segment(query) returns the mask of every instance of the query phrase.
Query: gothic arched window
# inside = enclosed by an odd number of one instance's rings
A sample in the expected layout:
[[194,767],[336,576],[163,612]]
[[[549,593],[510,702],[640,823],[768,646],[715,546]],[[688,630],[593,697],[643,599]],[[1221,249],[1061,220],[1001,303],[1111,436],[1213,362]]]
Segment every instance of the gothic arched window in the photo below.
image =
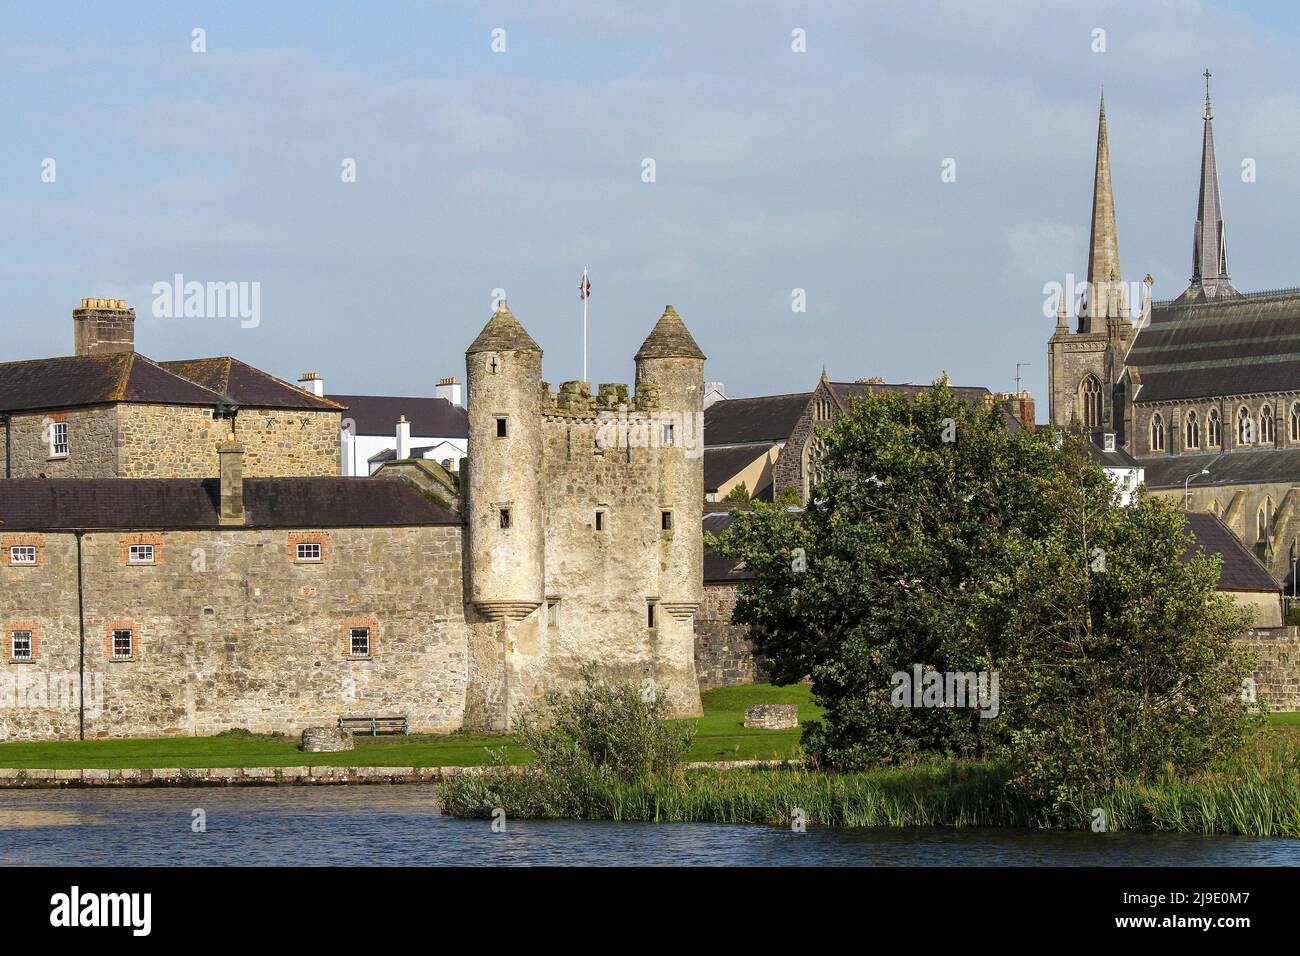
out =
[[1290,415],[1290,439],[1292,443],[1300,443],[1300,402],[1297,402],[1292,405]]
[[1255,443],[1255,426],[1247,407],[1243,405],[1239,409],[1237,416],[1237,445],[1251,445]]
[[1270,497],[1266,496],[1257,513],[1257,541],[1266,541],[1271,529],[1275,515],[1273,502]]
[[822,461],[826,451],[826,442],[820,435],[814,433],[808,440],[805,446],[803,462],[804,463],[805,499],[810,498],[813,486],[824,479],[824,472]]
[[1222,441],[1222,427],[1219,413],[1217,409],[1211,409],[1208,414],[1207,419],[1207,446],[1212,448],[1221,446]]
[[1274,415],[1270,406],[1266,404],[1261,408],[1259,427],[1259,441],[1261,445],[1266,444],[1274,444],[1276,441],[1276,431]]
[[1083,423],[1087,427],[1100,427],[1103,420],[1102,388],[1095,376],[1090,375],[1081,384],[1080,395]]
[[1165,433],[1163,419],[1159,413],[1155,413],[1151,420],[1151,426],[1150,445],[1152,451],[1163,451],[1165,446]]
[[1198,449],[1200,446],[1200,428],[1199,419],[1195,410],[1187,410],[1185,421],[1185,430],[1186,448],[1191,449]]

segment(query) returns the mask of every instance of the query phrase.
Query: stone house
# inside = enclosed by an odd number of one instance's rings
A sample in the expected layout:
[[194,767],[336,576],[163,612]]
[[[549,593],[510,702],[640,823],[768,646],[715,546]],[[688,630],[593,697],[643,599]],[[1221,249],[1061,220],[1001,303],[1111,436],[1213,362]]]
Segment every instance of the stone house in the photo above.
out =
[[217,443],[234,428],[246,448],[246,469],[250,476],[322,476],[339,474],[339,425],[344,406],[302,390],[230,357],[158,363],[134,351],[134,312],[120,300],[87,299],[73,313],[77,354],[71,356],[0,364],[0,427],[3,431],[5,478],[215,477]]
[[[811,485],[817,481],[819,464],[826,442],[817,430],[832,427],[837,419],[848,412],[852,402],[869,392],[890,391],[914,397],[931,386],[908,384],[887,384],[880,378],[862,379],[852,382],[831,382],[824,371],[811,392],[747,398],[719,399],[709,405],[705,413],[705,466],[707,501],[719,501],[743,481],[751,497],[771,501],[789,489],[801,503],[806,503]],[[986,388],[953,386],[954,393],[965,401],[985,407],[998,405],[1009,428],[1033,427],[1035,410],[1030,393],[994,393]]]

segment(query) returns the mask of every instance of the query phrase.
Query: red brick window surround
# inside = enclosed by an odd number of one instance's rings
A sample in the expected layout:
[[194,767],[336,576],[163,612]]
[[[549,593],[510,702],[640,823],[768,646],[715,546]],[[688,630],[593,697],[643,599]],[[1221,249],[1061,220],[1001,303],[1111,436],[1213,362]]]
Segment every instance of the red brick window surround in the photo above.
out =
[[40,632],[38,623],[33,621],[9,621],[4,624],[3,635],[5,645],[4,652],[6,660],[11,663],[23,663],[37,660],[39,656]]
[[114,661],[134,661],[140,659],[140,631],[131,620],[106,621],[104,632],[104,646],[107,659]]
[[288,545],[289,557],[292,562],[299,564],[318,564],[329,560],[329,535],[325,532],[299,532],[288,534]]
[[344,620],[342,632],[344,657],[351,659],[370,659],[378,656],[378,628],[376,619],[355,617]]
[[162,563],[162,551],[163,539],[160,533],[121,535],[120,542],[122,563],[130,565],[154,565]]
[[5,566],[12,567],[39,567],[45,563],[45,547],[44,536],[39,534],[14,534],[3,536],[0,540],[1,557]]

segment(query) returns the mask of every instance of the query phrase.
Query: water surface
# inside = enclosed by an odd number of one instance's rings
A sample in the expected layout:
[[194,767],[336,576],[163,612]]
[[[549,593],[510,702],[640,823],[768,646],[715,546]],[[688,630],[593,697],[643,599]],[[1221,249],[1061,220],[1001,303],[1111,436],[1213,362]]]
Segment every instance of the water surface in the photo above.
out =
[[[706,866],[1077,865],[1300,865],[1300,840],[1178,834],[1059,832],[984,828],[836,829],[810,827],[803,834],[777,827],[698,824],[647,824],[507,820],[505,833],[493,833],[489,821],[464,821],[439,814],[434,785],[370,785],[354,786],[0,791],[0,866],[27,865],[591,865]],[[204,810],[206,832],[193,832],[194,810]]]

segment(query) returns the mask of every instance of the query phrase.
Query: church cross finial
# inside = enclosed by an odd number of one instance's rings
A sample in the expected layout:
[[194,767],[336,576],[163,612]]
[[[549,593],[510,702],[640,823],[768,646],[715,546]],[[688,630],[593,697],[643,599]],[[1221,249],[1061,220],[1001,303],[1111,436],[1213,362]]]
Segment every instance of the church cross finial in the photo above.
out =
[[1206,120],[1212,118],[1210,91],[1210,79],[1212,75],[1211,71],[1207,68],[1203,75],[1206,81],[1205,116]]

